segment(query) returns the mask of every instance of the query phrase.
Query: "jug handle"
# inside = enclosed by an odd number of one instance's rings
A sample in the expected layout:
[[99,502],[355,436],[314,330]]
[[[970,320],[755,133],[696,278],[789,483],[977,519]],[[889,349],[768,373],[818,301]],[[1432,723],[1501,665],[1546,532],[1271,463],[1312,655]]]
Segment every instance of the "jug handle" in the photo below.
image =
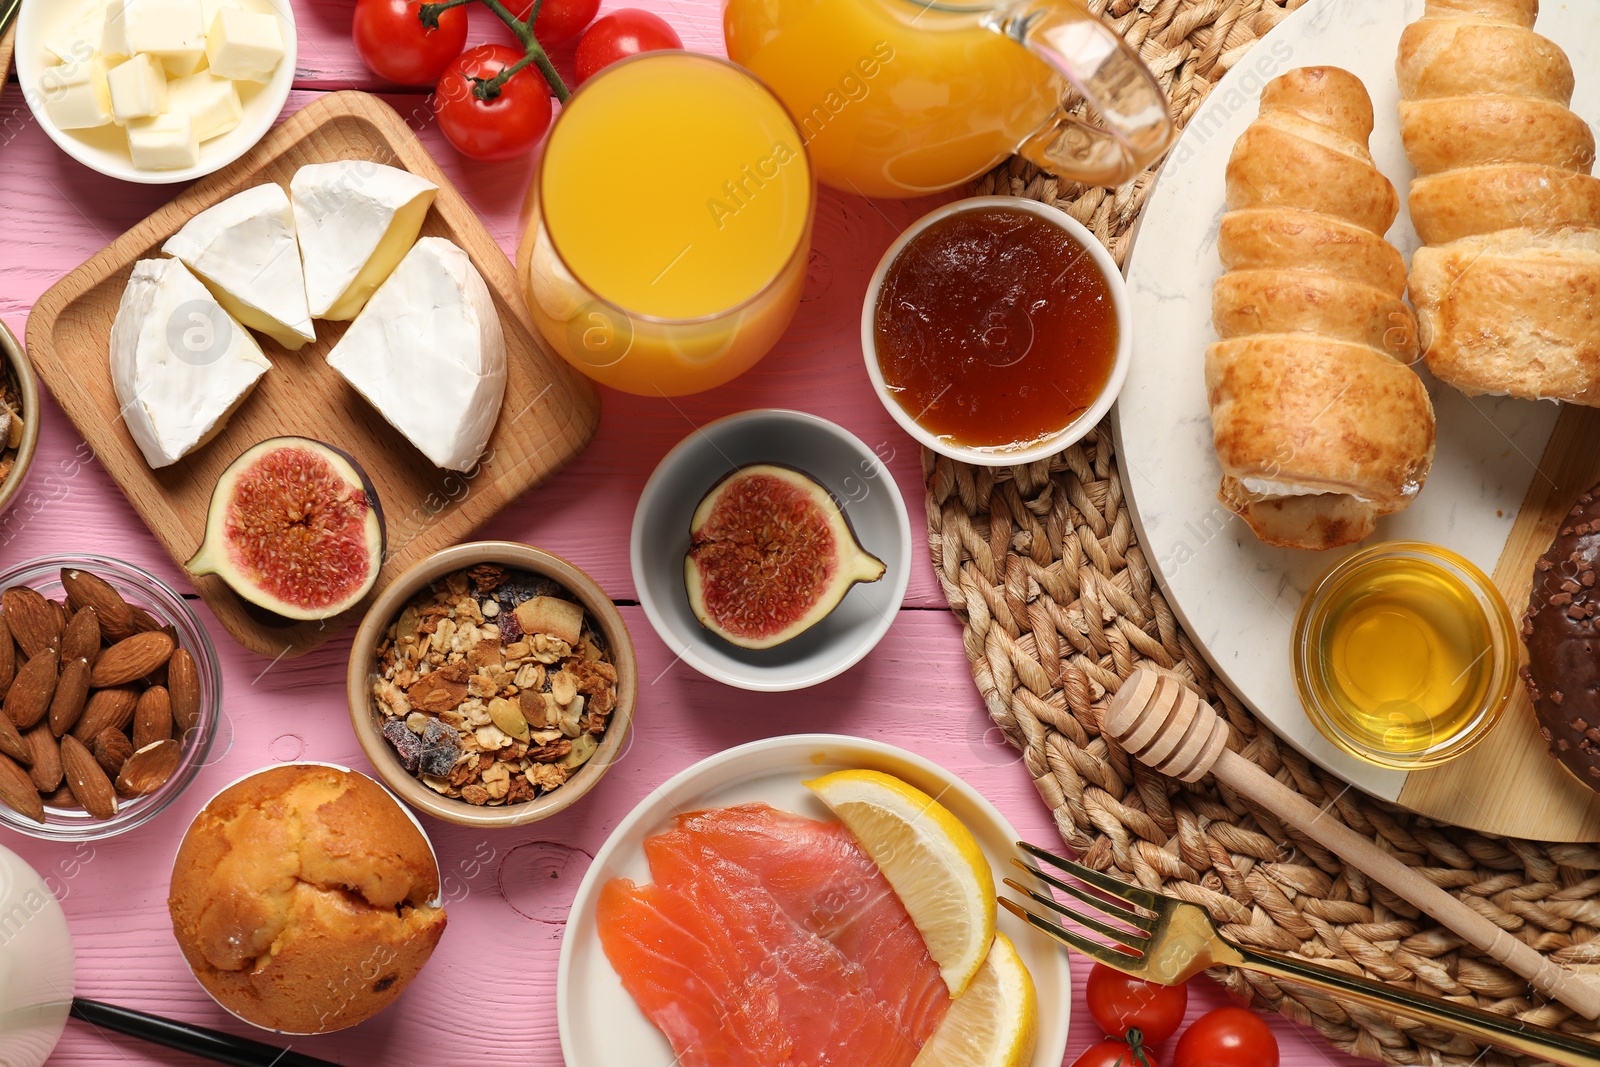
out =
[[1052,174],[1089,185],[1116,186],[1133,178],[1172,144],[1176,131],[1165,91],[1139,56],[1112,27],[1071,0],[1021,0],[998,10],[985,20],[987,27],[1008,37],[1035,53],[1075,87],[1102,121],[1098,126],[1069,115],[1064,107],[1016,149],[1018,153]]

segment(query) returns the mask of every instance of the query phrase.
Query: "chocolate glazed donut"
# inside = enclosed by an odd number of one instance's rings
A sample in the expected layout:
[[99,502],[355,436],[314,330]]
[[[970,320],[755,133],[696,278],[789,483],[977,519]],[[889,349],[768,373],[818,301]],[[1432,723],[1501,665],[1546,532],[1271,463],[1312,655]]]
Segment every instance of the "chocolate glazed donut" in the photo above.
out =
[[1578,497],[1547,552],[1537,562],[1521,635],[1528,651],[1528,662],[1521,671],[1540,724],[1540,731],[1552,754],[1588,786],[1600,791],[1600,619],[1600,590],[1596,586],[1600,563],[1600,485]]

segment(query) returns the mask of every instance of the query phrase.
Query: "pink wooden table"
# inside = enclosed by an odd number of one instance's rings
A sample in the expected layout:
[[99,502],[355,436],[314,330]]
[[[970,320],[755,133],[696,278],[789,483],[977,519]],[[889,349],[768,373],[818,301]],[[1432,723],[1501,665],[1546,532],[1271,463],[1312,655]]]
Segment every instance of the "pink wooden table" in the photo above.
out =
[[[875,400],[860,364],[857,315],[867,280],[883,249],[928,205],[875,202],[823,192],[818,211],[810,280],[800,311],[782,344],[753,371],[713,393],[674,401],[646,400],[607,391],[597,440],[568,469],[485,526],[481,536],[527,541],[568,557],[590,572],[620,604],[638,647],[642,687],[632,748],[593,796],[566,815],[526,830],[484,834],[425,819],[445,872],[451,925],[431,964],[392,1009],[349,1032],[298,1043],[299,1050],[344,1064],[447,1065],[506,1062],[552,1067],[562,1063],[554,1017],[556,964],[567,906],[591,856],[626,812],[669,775],[720,749],[757,738],[804,731],[841,731],[899,744],[943,764],[987,795],[1027,838],[1047,843],[1058,838],[1025,768],[989,727],[964,661],[959,624],[948,614],[920,539],[907,599],[886,639],[862,664],[833,682],[799,694],[759,695],[726,688],[675,662],[637,606],[627,559],[628,528],[638,492],[661,456],[696,425],[728,413],[760,406],[798,407],[841,422],[888,458],[920,532],[922,492],[917,452]],[[1,830],[0,841],[32,862],[62,899],[77,942],[79,994],[231,1031],[250,1033],[213,1004],[189,975],[171,936],[164,902],[172,853],[191,816],[217,788],[248,770],[300,757],[368,767],[348,728],[342,689],[348,635],[299,660],[274,663],[243,652],[216,627],[225,678],[225,717],[213,761],[186,796],[151,826],[94,847],[47,845]],[[33,123],[14,81],[0,97],[0,316],[20,339],[33,302],[58,279],[164,202],[175,189],[124,184],[95,175],[59,152]],[[0,520],[0,566],[62,551],[99,551],[145,566],[187,591],[182,571],[164,554],[48,396],[38,453],[26,492]],[[423,93],[385,95],[405,115],[508,252],[514,250],[531,160],[486,166],[461,159],[436,131]],[[348,36],[353,0],[297,0],[300,66],[290,112],[329,90],[378,87],[355,55]],[[198,1064],[195,1060],[71,1023],[51,1064]],[[632,0],[667,17],[692,49],[722,52],[716,0]],[[1285,1067],[1361,1062],[1334,1051],[1310,1029],[1273,1017]],[[1079,960],[1069,1062],[1099,1035],[1080,998],[1087,966]],[[1191,996],[1191,1018],[1226,1001],[1218,988],[1201,979]],[[492,17],[474,9],[474,40],[510,38]],[[640,193],[648,196],[648,167],[640,168]],[[555,57],[570,74],[570,47]]]

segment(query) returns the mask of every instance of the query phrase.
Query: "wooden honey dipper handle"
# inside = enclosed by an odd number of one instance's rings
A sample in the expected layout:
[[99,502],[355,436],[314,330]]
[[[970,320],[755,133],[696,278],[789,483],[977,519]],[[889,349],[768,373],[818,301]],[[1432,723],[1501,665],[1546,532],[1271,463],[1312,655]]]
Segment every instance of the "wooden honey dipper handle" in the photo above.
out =
[[1130,675],[1115,695],[1102,724],[1103,732],[1143,763],[1163,773],[1193,783],[1208,773],[1274,816],[1312,838],[1345,861],[1417,907],[1485,953],[1528,980],[1534,988],[1592,1020],[1600,1016],[1600,989],[1523,943],[1339,821],[1225,746],[1229,727],[1216,711],[1174,677],[1142,668]]

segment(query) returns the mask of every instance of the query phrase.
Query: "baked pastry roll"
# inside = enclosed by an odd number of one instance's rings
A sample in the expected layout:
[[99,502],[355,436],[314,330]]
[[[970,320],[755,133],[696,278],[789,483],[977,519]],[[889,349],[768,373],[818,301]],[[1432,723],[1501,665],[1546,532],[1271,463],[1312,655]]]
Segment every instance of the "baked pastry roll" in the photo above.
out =
[[1438,378],[1469,394],[1490,393],[1600,405],[1600,180],[1592,176],[1596,140],[1586,121],[1568,109],[1574,85],[1572,66],[1559,46],[1533,31],[1538,0],[1428,0],[1424,16],[1403,31],[1397,63],[1402,139],[1417,173],[1409,195],[1411,217],[1423,246],[1412,259],[1410,283],[1427,364]]
[[1205,373],[1216,450],[1224,472],[1218,498],[1269,545],[1320,550],[1358,541],[1373,532],[1377,518],[1406,507],[1420,489],[1431,465],[1436,430],[1430,399],[1411,365],[1418,356],[1416,318],[1402,299],[1406,281],[1404,258],[1383,236],[1398,212],[1398,195],[1374,165],[1367,147],[1373,124],[1372,102],[1360,80],[1342,68],[1314,67],[1293,70],[1265,86],[1259,115],[1236,143],[1227,170],[1227,210],[1220,227],[1219,252],[1226,270],[1213,289],[1213,323],[1220,339],[1207,349]]

